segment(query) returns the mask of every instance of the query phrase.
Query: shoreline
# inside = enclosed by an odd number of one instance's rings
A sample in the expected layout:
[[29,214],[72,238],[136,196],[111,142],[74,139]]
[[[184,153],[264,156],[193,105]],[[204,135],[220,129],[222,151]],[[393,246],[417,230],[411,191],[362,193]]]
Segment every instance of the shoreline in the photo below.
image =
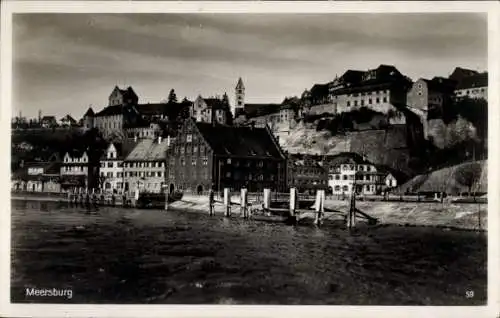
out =
[[[462,203],[449,203],[383,202],[372,201],[366,202],[361,201],[356,205],[359,209],[378,219],[377,227],[386,226],[419,227],[446,228],[452,230],[487,232],[487,205],[482,205]],[[187,194],[180,200],[168,204],[168,210],[181,211],[192,213],[208,214],[209,208],[208,197]],[[57,197],[11,195],[11,200],[26,201],[57,202],[67,202],[65,198]],[[349,202],[345,201],[325,200],[325,207],[346,212]],[[337,213],[325,213],[323,219],[324,223],[329,223],[341,221],[344,217]],[[299,218],[299,222],[308,224],[314,221],[315,216],[313,211],[302,213]],[[214,206],[214,215],[224,215],[224,205],[217,201]],[[234,217],[242,217],[239,205],[232,205],[230,214]],[[481,228],[478,227],[478,213],[481,213]],[[238,202],[237,197],[230,200],[234,203]],[[151,209],[158,211],[166,211],[163,209]],[[364,221],[359,222],[364,225]]]

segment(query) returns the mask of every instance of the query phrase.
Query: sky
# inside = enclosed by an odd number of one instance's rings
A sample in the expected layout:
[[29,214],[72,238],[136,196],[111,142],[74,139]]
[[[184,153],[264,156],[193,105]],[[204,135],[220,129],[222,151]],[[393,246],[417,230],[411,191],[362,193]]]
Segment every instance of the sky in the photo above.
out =
[[298,95],[316,83],[325,83],[341,75],[348,69],[368,70],[382,64],[394,65],[404,74],[415,80],[421,77],[448,76],[456,66],[487,71],[487,15],[474,13],[379,14],[232,14],[84,14],[66,13],[62,14],[15,14],[13,18],[13,116],[20,114],[29,118],[38,116],[38,109],[45,115],[63,116],[70,113],[78,121],[90,105],[97,112],[107,105],[108,97],[115,85],[121,87],[132,86],[139,97],[139,103],[158,102],[167,97],[170,89],[174,88],[179,99],[186,97],[193,100],[199,95],[206,97],[221,95],[226,92],[234,104],[234,88],[239,77],[243,79],[246,89],[246,103],[279,103],[287,96]]

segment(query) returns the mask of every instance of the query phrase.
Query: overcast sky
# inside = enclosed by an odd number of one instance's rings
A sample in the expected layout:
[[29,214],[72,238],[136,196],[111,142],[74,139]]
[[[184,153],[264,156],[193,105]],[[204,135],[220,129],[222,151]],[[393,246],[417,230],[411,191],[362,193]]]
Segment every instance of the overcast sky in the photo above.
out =
[[35,117],[40,108],[44,115],[62,116],[69,113],[79,120],[90,104],[96,112],[107,105],[107,99],[114,86],[132,86],[142,102],[157,102],[167,97],[169,90],[174,88],[179,98],[186,96],[192,100],[199,94],[205,97],[226,92],[234,104],[234,90],[238,77],[242,77],[246,87],[246,101],[255,103],[280,102],[286,96],[299,95],[314,84],[328,82],[348,69],[365,70],[383,64],[394,64],[401,72],[415,80],[421,77],[448,76],[456,66],[482,70],[487,69],[487,15],[469,14],[434,14],[326,14],[322,15],[272,14],[115,14],[33,14],[15,15],[13,19],[13,116],[21,110],[24,116]]

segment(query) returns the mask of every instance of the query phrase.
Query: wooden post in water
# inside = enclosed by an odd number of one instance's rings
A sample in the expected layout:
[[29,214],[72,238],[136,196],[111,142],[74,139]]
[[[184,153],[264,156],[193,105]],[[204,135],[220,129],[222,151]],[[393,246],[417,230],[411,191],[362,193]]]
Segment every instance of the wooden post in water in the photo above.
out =
[[215,202],[214,195],[215,195],[213,189],[210,189],[209,194],[209,214],[210,216],[214,215],[214,200]]
[[246,188],[242,188],[241,191],[240,205],[241,207],[241,213],[244,218],[248,218],[248,211],[247,206],[248,198],[247,196],[248,192]]
[[290,203],[289,210],[290,208],[289,213],[290,219],[295,223],[297,223],[297,215],[295,214],[297,206],[297,189],[293,187],[291,188],[290,189],[290,196],[289,205]]
[[229,217],[231,212],[231,205],[229,188],[224,188],[224,198],[225,216],[228,217]]
[[324,211],[324,210],[325,190],[317,190],[316,194],[315,215],[315,221],[314,223],[318,226],[320,226],[322,222],[322,219]]
[[351,201],[348,213],[347,222],[347,227],[350,229],[356,226],[356,215],[355,198],[355,194],[353,194],[352,198],[351,196]]
[[266,188],[264,190],[264,209],[267,211],[269,211],[271,203],[271,190]]

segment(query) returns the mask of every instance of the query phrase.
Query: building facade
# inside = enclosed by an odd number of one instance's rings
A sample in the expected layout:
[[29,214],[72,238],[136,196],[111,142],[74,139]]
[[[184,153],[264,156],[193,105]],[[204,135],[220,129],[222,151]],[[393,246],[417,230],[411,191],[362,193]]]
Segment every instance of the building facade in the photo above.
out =
[[328,171],[323,167],[323,163],[319,157],[310,155],[294,154],[288,155],[287,166],[288,169],[287,174],[287,183],[288,187],[295,187],[300,192],[308,192],[315,193],[316,190],[320,189],[327,190],[328,186]]
[[134,192],[137,190],[142,193],[159,193],[163,192],[163,187],[165,182],[166,160],[167,150],[170,143],[170,138],[165,139],[159,137],[156,139],[146,139],[140,140],[126,157],[124,161],[124,192]]
[[34,162],[30,163],[25,163],[24,166],[13,173],[11,181],[12,182],[11,189],[15,191],[42,192],[60,192],[61,188],[60,179],[60,174],[59,170],[60,164],[59,162]]
[[201,193],[213,189],[220,192],[225,188],[229,188],[233,191],[238,191],[245,186],[250,192],[259,191],[268,188],[283,191],[286,186],[286,158],[269,129],[259,128],[208,124],[188,119],[180,130],[175,141],[168,151],[167,183],[170,192],[177,190],[196,193]]
[[328,180],[329,192],[335,195],[349,196],[354,190],[356,194],[374,195],[381,193],[397,186],[397,181],[395,177],[382,166],[375,165],[367,161],[360,155],[353,153],[345,153],[331,157],[328,162]]
[[99,182],[100,188],[106,191],[116,193],[122,193],[124,190],[124,159],[133,148],[135,144],[123,142],[124,143],[116,142],[111,142],[108,146],[100,161]]
[[474,99],[481,99],[488,100],[488,73],[486,72],[484,73],[479,73],[462,79],[457,86],[455,92],[455,96],[458,98],[462,98],[466,97]]
[[214,98],[204,98],[199,95],[194,102],[190,110],[190,116],[198,122],[212,123],[221,124],[227,124],[230,110],[230,106],[228,102],[224,101],[224,99]]
[[81,187],[89,189],[96,188],[98,187],[98,174],[99,166],[98,159],[96,160],[90,151],[83,150],[73,150],[65,153],[60,169],[61,183],[62,189],[68,189],[77,187]]

